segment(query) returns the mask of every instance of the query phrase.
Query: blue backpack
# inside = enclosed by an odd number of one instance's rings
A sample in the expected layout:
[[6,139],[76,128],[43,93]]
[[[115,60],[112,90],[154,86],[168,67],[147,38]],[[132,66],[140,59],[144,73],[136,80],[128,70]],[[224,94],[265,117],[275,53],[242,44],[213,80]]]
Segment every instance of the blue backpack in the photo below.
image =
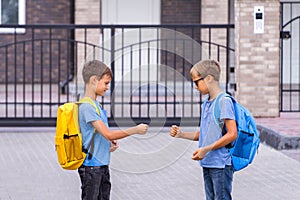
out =
[[225,93],[221,93],[217,98],[214,108],[214,113],[215,121],[224,131],[224,122],[222,123],[220,119],[220,102],[223,97],[230,97],[233,103],[234,107],[237,126],[238,138],[228,147],[231,155],[232,160],[232,164],[235,171],[241,170],[251,164],[255,156],[258,149],[260,143],[259,134],[257,130],[255,121],[250,111],[240,104],[231,96]]

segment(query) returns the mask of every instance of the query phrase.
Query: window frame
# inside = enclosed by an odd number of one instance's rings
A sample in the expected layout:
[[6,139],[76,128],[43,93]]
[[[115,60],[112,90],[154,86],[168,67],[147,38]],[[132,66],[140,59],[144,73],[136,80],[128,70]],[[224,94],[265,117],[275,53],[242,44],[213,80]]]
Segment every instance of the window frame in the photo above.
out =
[[[26,21],[26,0],[18,0],[18,25],[25,25]],[[0,28],[0,34],[3,33],[17,33],[21,34],[26,32],[25,28]],[[1,11],[2,1],[0,0],[0,23],[2,26],[2,21],[1,17],[2,15]]]

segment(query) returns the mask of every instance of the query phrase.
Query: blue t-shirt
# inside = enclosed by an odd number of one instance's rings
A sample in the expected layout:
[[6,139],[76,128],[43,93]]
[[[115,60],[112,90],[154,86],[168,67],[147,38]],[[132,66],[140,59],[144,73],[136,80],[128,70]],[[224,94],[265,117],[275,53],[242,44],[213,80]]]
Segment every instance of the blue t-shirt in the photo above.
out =
[[[96,104],[100,112],[100,116],[99,116],[94,107],[94,106],[88,103],[84,103],[80,104],[79,109],[79,124],[82,135],[83,147],[88,150],[89,153],[90,151],[91,150],[87,148],[90,143],[91,145],[91,141],[95,130],[92,124],[93,121],[101,120],[108,128],[108,122],[106,114],[106,111],[102,109],[98,101],[94,101]],[[93,155],[91,159],[88,159],[88,155],[86,158],[83,164],[83,165],[88,166],[100,166],[109,165],[110,161],[110,141],[105,138],[102,134],[96,131],[94,138],[94,150],[91,155]]]
[[[215,142],[222,137],[222,130],[218,124],[216,124],[213,114],[213,110],[215,105],[215,99],[214,99],[210,101],[209,100],[206,104],[202,104],[202,112],[200,128],[199,143],[199,147],[203,147],[211,144]],[[201,161],[200,159],[200,164],[202,167],[213,168],[225,168],[225,165],[231,165],[231,157],[229,151],[226,147],[223,147],[218,149],[210,151]],[[231,119],[235,120],[235,114],[232,100],[228,97],[223,97],[220,102],[220,109],[221,111],[220,118],[223,122],[226,119]]]

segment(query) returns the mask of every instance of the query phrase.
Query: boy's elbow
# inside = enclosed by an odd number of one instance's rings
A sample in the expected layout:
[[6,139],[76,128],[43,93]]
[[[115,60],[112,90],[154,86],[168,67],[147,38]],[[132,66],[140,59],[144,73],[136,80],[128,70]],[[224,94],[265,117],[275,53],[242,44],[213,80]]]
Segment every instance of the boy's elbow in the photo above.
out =
[[237,131],[228,131],[228,134],[229,132],[231,142],[232,142],[237,139],[238,136]]
[[113,139],[112,134],[108,133],[107,133],[103,135],[106,139],[112,141],[110,140],[114,140],[114,137]]
[[233,136],[233,140],[236,140],[238,136],[238,135],[237,131],[234,131]]
[[105,138],[108,140],[114,140],[113,136],[109,130],[107,131],[100,132],[99,130],[99,134],[100,134]]

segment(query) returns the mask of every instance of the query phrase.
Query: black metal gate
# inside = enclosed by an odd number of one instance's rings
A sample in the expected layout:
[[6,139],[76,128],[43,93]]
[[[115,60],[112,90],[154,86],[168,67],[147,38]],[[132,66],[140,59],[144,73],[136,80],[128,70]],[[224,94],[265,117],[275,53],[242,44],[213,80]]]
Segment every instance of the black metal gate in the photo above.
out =
[[281,3],[281,25],[282,23],[281,32],[281,57],[280,88],[281,101],[280,108],[280,112],[300,112],[300,14],[300,2],[292,2],[288,3]]
[[[81,79],[81,68],[87,60],[98,59],[110,66],[114,75],[110,90],[104,97],[98,99],[108,112],[110,126],[129,126],[138,122],[144,122],[154,125],[169,125],[174,123],[184,125],[194,125],[199,123],[201,96],[195,92],[194,87],[189,78],[189,70],[191,66],[201,59],[212,58],[219,60],[223,64],[225,72],[224,89],[228,90],[230,65],[234,50],[230,45],[234,42],[229,40],[234,26],[230,25],[113,25],[24,25],[17,26],[0,25],[0,31],[9,28],[14,30],[14,34],[2,34],[0,44],[0,82],[1,86],[0,115],[0,126],[54,126],[56,122],[56,113],[58,106],[66,102],[75,101],[84,94],[84,85]],[[226,37],[222,40],[212,41],[218,34]]]

